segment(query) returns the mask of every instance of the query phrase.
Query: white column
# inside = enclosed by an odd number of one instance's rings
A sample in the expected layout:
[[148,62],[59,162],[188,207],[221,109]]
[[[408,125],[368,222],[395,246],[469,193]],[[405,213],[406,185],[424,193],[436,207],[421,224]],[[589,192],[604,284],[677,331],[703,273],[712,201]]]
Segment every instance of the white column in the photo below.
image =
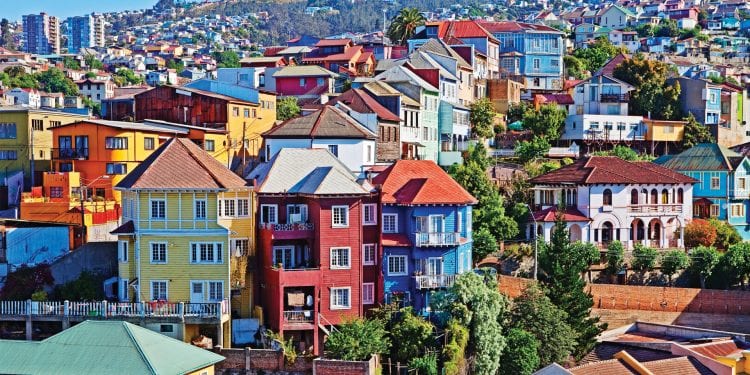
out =
[[666,228],[662,225],[660,225],[660,246],[661,248],[665,248],[667,244],[666,233]]
[[680,237],[678,241],[678,247],[683,248],[684,248],[684,226],[680,226]]

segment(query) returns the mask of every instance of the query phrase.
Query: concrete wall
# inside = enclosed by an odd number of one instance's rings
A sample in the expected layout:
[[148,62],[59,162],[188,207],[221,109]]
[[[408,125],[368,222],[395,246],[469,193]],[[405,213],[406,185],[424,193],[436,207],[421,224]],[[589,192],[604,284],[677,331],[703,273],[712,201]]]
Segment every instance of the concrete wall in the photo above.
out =
[[342,361],[319,358],[314,360],[310,358],[298,357],[294,364],[286,364],[281,351],[258,349],[224,349],[217,346],[213,351],[225,357],[225,360],[217,364],[215,368],[216,374],[265,374],[308,375],[312,374],[319,375],[374,375],[379,363],[377,357],[373,356],[369,361]]
[[81,272],[85,270],[102,275],[106,278],[116,276],[118,271],[117,254],[117,242],[99,242],[97,243],[88,243],[62,257],[51,264],[51,272],[56,284],[62,284],[77,279]]

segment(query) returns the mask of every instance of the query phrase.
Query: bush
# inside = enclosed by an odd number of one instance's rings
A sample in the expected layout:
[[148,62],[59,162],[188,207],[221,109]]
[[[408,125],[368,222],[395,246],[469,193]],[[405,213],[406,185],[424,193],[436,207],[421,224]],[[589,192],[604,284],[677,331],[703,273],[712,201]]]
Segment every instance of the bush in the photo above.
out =
[[634,248],[633,253],[632,268],[640,272],[651,271],[655,266],[658,253],[655,249],[636,244]]
[[23,265],[9,274],[6,278],[5,284],[0,292],[0,298],[7,300],[25,300],[30,299],[35,292],[42,290],[46,287],[53,285],[54,280],[48,264],[41,264],[34,267]]
[[607,266],[606,271],[611,275],[616,275],[623,268],[624,262],[624,248],[621,242],[617,241],[613,241],[608,246],[606,255],[607,259]]
[[414,314],[412,308],[404,308],[401,312],[399,317],[392,326],[391,331],[391,339],[398,344],[393,347],[394,359],[400,362],[405,362],[416,358],[428,348],[434,345],[433,328],[432,324],[421,317]]
[[416,374],[434,375],[438,375],[438,370],[437,357],[433,352],[422,357],[412,358],[409,362],[409,366],[410,370],[416,370]]
[[537,351],[539,345],[535,336],[521,329],[513,328],[507,333],[507,346],[501,357],[500,374],[507,375],[529,375],[538,368],[540,360]]
[[700,246],[712,246],[717,238],[717,233],[716,228],[707,221],[702,219],[693,219],[685,228],[684,232],[685,236],[684,242],[687,248],[692,248]]
[[64,300],[75,300],[82,301],[103,300],[105,297],[101,286],[103,282],[103,277],[84,270],[77,279],[64,284],[56,288],[54,294],[57,299]]
[[372,355],[386,353],[390,347],[390,342],[382,322],[375,320],[369,320],[358,318],[344,323],[340,325],[338,330],[332,332],[325,343],[325,350],[331,358],[343,360],[356,361],[364,361],[369,360]]
[[733,245],[742,242],[742,237],[734,226],[724,221],[721,221],[713,218],[708,221],[710,225],[715,228],[716,232],[716,239],[714,244],[717,248],[725,250],[731,248],[729,247]]
[[662,255],[661,260],[661,272],[668,277],[670,284],[672,280],[672,276],[680,270],[684,269],[689,265],[689,260],[687,256],[684,251],[680,250],[672,250]]
[[469,329],[461,324],[456,320],[450,320],[447,325],[445,332],[448,342],[443,349],[443,355],[445,375],[456,375],[461,374],[461,370],[466,366],[466,361],[465,356],[469,338]]

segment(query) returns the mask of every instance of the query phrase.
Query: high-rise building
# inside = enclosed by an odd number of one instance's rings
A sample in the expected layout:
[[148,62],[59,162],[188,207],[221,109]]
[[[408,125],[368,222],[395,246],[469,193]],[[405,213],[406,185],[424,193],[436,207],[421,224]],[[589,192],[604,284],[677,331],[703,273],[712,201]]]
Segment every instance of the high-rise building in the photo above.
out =
[[84,48],[99,47],[104,47],[104,18],[102,15],[92,14],[83,16],[69,17],[66,21],[66,35],[67,39],[68,53],[78,53],[80,49]]
[[60,20],[56,17],[47,15],[45,12],[38,14],[23,15],[24,51],[37,54],[60,54]]

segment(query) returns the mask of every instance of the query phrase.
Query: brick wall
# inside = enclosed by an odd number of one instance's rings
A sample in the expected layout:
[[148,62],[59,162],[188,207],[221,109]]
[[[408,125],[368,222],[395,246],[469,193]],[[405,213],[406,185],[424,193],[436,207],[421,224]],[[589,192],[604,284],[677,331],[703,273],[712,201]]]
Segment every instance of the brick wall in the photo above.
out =
[[313,363],[313,375],[374,375],[377,367],[377,356],[373,356],[369,361],[347,361],[323,359],[316,359]]
[[298,357],[294,364],[286,364],[281,351],[258,349],[224,349],[217,346],[213,351],[225,357],[225,360],[216,365],[216,374],[274,374],[299,375],[374,375],[378,362],[375,356],[369,361],[358,362],[354,361],[343,361],[324,359],[314,359]]

